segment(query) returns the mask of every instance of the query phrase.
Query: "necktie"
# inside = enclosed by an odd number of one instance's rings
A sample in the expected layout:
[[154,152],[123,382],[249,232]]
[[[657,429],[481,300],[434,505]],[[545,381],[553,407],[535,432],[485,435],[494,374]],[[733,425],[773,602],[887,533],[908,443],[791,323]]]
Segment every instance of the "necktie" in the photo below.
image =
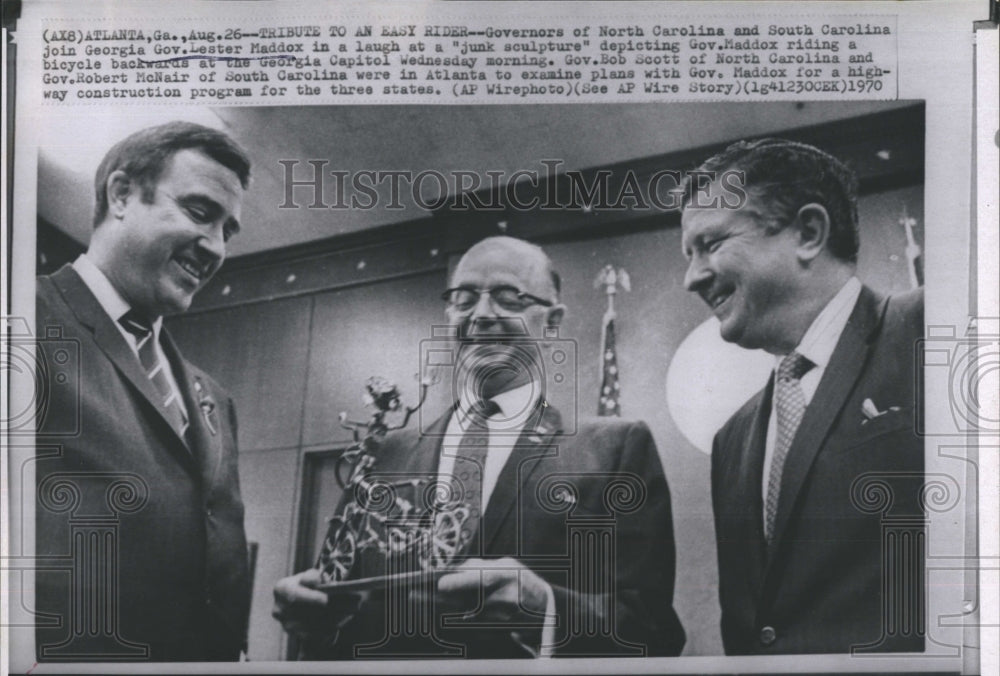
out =
[[469,508],[469,515],[462,527],[462,541],[467,544],[460,548],[463,554],[470,556],[481,556],[482,552],[480,527],[484,506],[482,497],[482,488],[485,463],[489,445],[489,432],[485,420],[501,410],[493,400],[475,403],[469,410],[466,430],[457,448],[453,474],[454,480],[460,488],[463,503]]
[[781,361],[778,368],[774,391],[774,404],[777,417],[777,436],[769,474],[765,507],[765,536],[769,544],[772,539],[780,492],[783,467],[790,447],[803,416],[806,407],[805,396],[800,383],[801,377],[813,367],[813,363],[797,352],[792,352]]
[[154,331],[150,323],[131,309],[118,320],[123,328],[135,337],[139,359],[148,378],[152,383],[160,398],[163,410],[174,428],[184,437],[188,427],[187,415],[177,393],[171,386],[165,370],[165,365],[160,360],[155,346]]

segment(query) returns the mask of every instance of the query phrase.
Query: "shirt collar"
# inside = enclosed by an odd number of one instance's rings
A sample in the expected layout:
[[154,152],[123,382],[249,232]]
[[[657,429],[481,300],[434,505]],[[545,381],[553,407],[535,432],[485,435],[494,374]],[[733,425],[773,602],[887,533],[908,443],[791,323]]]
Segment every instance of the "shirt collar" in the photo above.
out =
[[[511,429],[519,429],[523,427],[532,414],[540,398],[541,390],[540,383],[533,381],[493,396],[491,400],[498,405],[500,411],[489,418],[491,429],[496,425]],[[473,401],[467,392],[462,392],[459,399],[459,408],[461,412],[468,411]]]
[[[858,277],[851,277],[815,318],[800,342],[795,351],[807,358],[819,369],[824,369],[829,361],[861,292],[862,285]],[[777,365],[783,357],[779,355],[776,359]]]
[[530,382],[516,388],[501,393],[493,397],[493,401],[500,407],[500,416],[512,422],[516,419],[520,419],[520,424],[530,416],[540,396],[540,388],[538,382]]
[[[121,317],[131,309],[128,303],[115,288],[107,277],[86,254],[81,254],[72,264],[74,269],[111,319],[117,323]],[[158,317],[151,325],[157,338],[162,324],[162,317]]]

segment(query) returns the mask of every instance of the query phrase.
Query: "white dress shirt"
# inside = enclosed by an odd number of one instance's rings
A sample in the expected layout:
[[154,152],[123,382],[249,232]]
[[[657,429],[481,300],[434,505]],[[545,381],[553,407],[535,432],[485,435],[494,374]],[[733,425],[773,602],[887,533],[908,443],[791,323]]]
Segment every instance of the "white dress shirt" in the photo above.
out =
[[[72,264],[74,269],[108,315],[135,355],[139,359],[138,349],[136,337],[120,324],[119,319],[131,309],[129,305],[111,283],[103,272],[85,254],[81,254]],[[158,317],[152,324],[154,345],[158,359],[167,377],[168,382],[186,418],[188,414],[170,363],[162,349],[159,339],[162,326],[162,317]]]
[[[490,399],[500,407],[498,412],[487,418],[486,425],[489,432],[488,448],[482,475],[482,503],[484,513],[496,486],[499,475],[507,462],[520,435],[529,419],[534,413],[541,394],[540,383],[531,382],[499,394]],[[438,482],[448,483],[451,479],[457,451],[470,419],[468,412],[475,401],[468,392],[461,392],[459,403],[449,422],[442,442],[438,470]],[[541,657],[551,657],[556,622],[555,601],[551,587],[544,579],[546,598],[546,615],[537,654]],[[511,632],[514,639],[533,652],[537,648],[522,643],[519,632]]]
[[[484,511],[495,488],[499,475],[507,461],[522,430],[534,411],[540,395],[540,388],[537,383],[529,383],[497,395],[490,400],[498,405],[500,410],[486,420],[489,436],[488,449],[482,476],[482,500]],[[469,422],[468,411],[474,403],[465,392],[459,396],[459,404],[451,418],[442,441],[438,472],[439,482],[448,483],[451,478],[458,448]]]
[[[801,377],[800,382],[807,408],[816,391],[831,357],[860,294],[862,286],[857,277],[851,277],[816,317],[804,335],[798,346],[794,350],[811,361],[814,366]],[[766,503],[768,492],[770,469],[773,459],[777,434],[777,416],[775,408],[772,403],[768,424],[765,448],[762,482],[762,494],[766,520]],[[781,361],[787,355],[778,355],[775,361],[775,374]]]

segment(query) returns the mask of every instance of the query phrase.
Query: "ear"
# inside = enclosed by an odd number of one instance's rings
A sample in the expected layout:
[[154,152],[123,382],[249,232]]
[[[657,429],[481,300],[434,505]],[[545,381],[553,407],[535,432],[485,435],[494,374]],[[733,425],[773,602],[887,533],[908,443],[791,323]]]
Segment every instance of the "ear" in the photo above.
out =
[[556,327],[560,325],[564,317],[566,308],[562,303],[561,303],[548,308],[546,318],[546,325],[552,327]]
[[826,249],[831,226],[829,215],[825,207],[817,203],[810,203],[801,207],[797,214],[795,222],[798,232],[798,246],[796,250],[798,259],[804,263],[810,262]]
[[126,173],[120,170],[117,170],[109,175],[106,184],[106,194],[108,205],[108,211],[109,215],[117,219],[121,219],[130,194],[132,190],[132,182]]

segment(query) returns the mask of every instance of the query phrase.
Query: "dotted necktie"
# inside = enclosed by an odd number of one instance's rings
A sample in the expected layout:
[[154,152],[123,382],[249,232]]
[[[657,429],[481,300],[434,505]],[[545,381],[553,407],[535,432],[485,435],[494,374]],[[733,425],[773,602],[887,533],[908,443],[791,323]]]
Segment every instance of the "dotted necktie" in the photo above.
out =
[[165,370],[165,366],[160,360],[155,345],[153,328],[150,323],[131,309],[118,320],[123,328],[135,337],[139,359],[148,378],[161,398],[162,407],[168,419],[183,438],[189,425],[186,413],[177,393],[171,386]]
[[485,463],[489,445],[489,432],[485,420],[500,411],[499,406],[494,401],[476,402],[470,409],[465,432],[457,449],[453,472],[454,480],[461,491],[462,501],[469,509],[469,516],[462,527],[462,541],[466,543],[460,550],[465,554],[471,556],[481,556],[481,539],[479,527],[484,507],[482,497],[482,488]]
[[800,378],[815,365],[807,358],[796,352],[792,352],[781,361],[778,368],[774,391],[774,404],[777,417],[777,436],[769,474],[765,507],[765,536],[768,542],[772,540],[785,460],[806,408],[805,396],[800,383]]

